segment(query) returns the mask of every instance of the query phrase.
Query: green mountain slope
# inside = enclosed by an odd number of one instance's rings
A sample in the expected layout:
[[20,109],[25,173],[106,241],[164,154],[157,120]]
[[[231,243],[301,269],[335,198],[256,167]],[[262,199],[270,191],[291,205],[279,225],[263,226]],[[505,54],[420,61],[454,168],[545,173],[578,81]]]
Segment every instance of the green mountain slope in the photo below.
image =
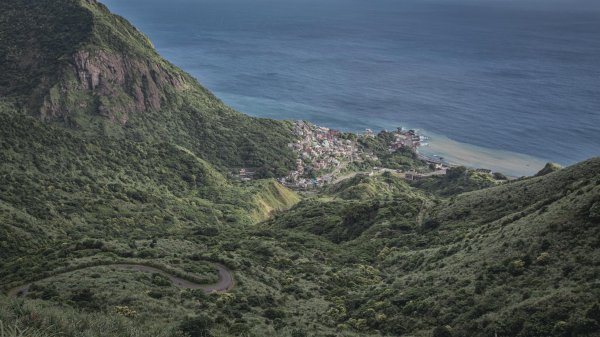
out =
[[442,176],[432,176],[413,182],[413,185],[420,189],[422,189],[445,197],[475,190],[478,190],[497,185],[499,181],[495,180],[492,175],[485,173],[481,173],[463,166],[453,167],[448,169],[446,174]]
[[543,213],[556,202],[568,198],[573,201],[573,206],[590,207],[592,205],[582,204],[576,199],[586,191],[584,188],[592,186],[600,171],[599,160],[595,158],[566,169],[560,170],[543,176],[524,179],[516,181],[491,189],[486,189],[464,194],[448,200],[434,216],[439,221],[457,224],[462,223],[481,224],[495,221],[502,222],[510,222],[533,213]]
[[258,174],[264,176],[284,176],[293,165],[296,158],[286,145],[294,140],[290,123],[249,117],[233,110],[225,105],[190,76],[160,57],[145,36],[121,17],[111,14],[105,6],[94,1],[80,0],[42,0],[33,2],[22,0],[7,0],[0,3],[0,10],[3,14],[0,23],[0,73],[5,74],[0,81],[0,97],[14,99],[31,114],[44,120],[65,125],[90,134],[150,141],[170,141],[184,146],[222,170],[243,167],[259,168]]
[[430,197],[419,191],[414,190],[401,179],[387,173],[380,176],[374,176],[358,175],[330,187],[319,197],[304,200],[290,210],[275,217],[265,224],[281,228],[288,228],[303,231],[321,236],[335,243],[347,242],[358,238],[362,235],[369,237],[378,235],[381,230],[386,231],[390,228],[394,230],[414,230],[418,227],[416,221],[423,206],[431,201]]
[[[2,157],[0,164],[0,203],[5,210],[2,214],[1,255],[5,257],[28,250],[32,245],[64,238],[76,239],[85,236],[100,237],[148,237],[202,224],[219,225],[230,223],[249,224],[265,217],[270,210],[288,207],[298,199],[282,187],[277,188],[292,196],[282,196],[278,190],[273,196],[271,182],[238,186],[229,181],[208,163],[181,146],[165,143],[134,142],[124,139],[98,138],[86,138],[62,128],[47,125],[34,118],[11,112],[0,112],[0,120],[4,127],[0,129],[0,153]],[[267,199],[258,201],[252,198],[257,192]],[[266,205],[272,208],[264,211]],[[256,217],[257,211],[263,217]]]
[[[0,84],[0,251],[4,287],[12,281],[30,279],[40,271],[49,271],[63,263],[65,251],[60,248],[87,242],[111,241],[119,247],[143,239],[174,237],[214,231],[224,227],[250,225],[266,218],[273,212],[290,207],[299,200],[294,193],[270,180],[241,184],[229,178],[229,172],[239,167],[256,167],[258,176],[283,175],[295,158],[286,146],[293,138],[289,123],[248,117],[227,107],[188,75],[161,58],[146,37],[122,18],[111,14],[103,4],[85,0],[34,1],[9,0],[0,3],[0,71],[3,75]],[[123,257],[140,256],[119,249],[117,255]]]
[[[585,336],[597,336],[600,332],[600,320],[593,319],[599,292],[600,258],[600,158],[596,158],[541,177],[524,179],[503,185],[441,199],[417,191],[402,191],[391,199],[386,194],[388,186],[376,188],[377,184],[370,184],[367,190],[376,196],[362,202],[362,194],[355,194],[357,199],[323,198],[304,202],[267,223],[276,228],[292,229],[320,236],[339,244],[338,268],[358,263],[370,266],[368,281],[362,279],[360,268],[348,273],[343,281],[321,281],[329,285],[320,293],[330,298],[330,319],[346,329],[366,332],[376,330],[392,335],[431,336],[433,326],[441,336]],[[354,178],[356,185],[344,181],[329,192],[338,192],[342,187],[364,190],[365,178]],[[354,215],[351,222],[344,220]]]

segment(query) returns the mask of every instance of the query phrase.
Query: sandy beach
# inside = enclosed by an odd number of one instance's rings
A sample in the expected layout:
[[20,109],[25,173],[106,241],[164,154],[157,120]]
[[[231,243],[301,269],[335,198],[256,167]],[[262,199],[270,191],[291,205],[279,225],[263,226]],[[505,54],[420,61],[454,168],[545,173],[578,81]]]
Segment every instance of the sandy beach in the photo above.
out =
[[515,177],[532,175],[542,169],[547,162],[541,159],[518,153],[507,151],[485,148],[468,144],[457,142],[444,136],[427,134],[430,138],[428,146],[419,147],[419,152],[429,156],[436,155],[442,157],[451,164],[462,165],[474,168],[485,168],[490,169],[495,172],[500,172]]

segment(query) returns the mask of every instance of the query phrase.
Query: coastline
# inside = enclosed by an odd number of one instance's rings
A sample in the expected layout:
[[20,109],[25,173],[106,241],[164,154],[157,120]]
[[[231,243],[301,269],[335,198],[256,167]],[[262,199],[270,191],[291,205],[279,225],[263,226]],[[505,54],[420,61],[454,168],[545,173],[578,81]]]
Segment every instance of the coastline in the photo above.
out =
[[[443,157],[446,163],[457,166],[464,166],[475,169],[480,168],[489,169],[495,172],[499,172],[512,177],[530,176],[542,169],[549,160],[544,159],[512,151],[490,148],[456,141],[442,134],[431,132],[425,129],[406,124],[383,120],[376,118],[369,121],[363,120],[357,121],[357,126],[340,125],[334,122],[324,122],[314,118],[309,112],[306,116],[297,116],[290,114],[279,115],[271,113],[254,113],[257,109],[252,108],[252,102],[245,102],[249,106],[239,105],[239,96],[234,99],[228,93],[217,93],[229,105],[236,108],[236,110],[253,117],[295,121],[300,120],[305,120],[317,126],[360,135],[365,133],[365,127],[377,132],[385,130],[384,125],[394,125],[393,130],[399,125],[405,129],[417,130],[420,135],[425,136],[427,145],[418,146],[417,152],[431,158]],[[283,105],[282,110],[287,108]]]
[[[254,106],[254,101],[259,99],[219,92],[218,95],[229,105],[233,107],[238,111],[253,117],[295,121],[296,120],[305,120],[315,125],[345,132],[353,133],[359,135],[364,133],[366,128],[373,129],[376,133],[386,129],[390,130],[389,126],[393,125],[392,130],[401,125],[405,129],[417,130],[419,134],[427,137],[427,145],[418,146],[418,152],[428,157],[443,157],[445,162],[452,165],[463,166],[476,169],[483,168],[514,177],[529,176],[533,175],[543,168],[547,162],[553,161],[517,152],[486,147],[456,141],[442,134],[431,132],[429,130],[400,122],[387,120],[376,117],[368,120],[354,120],[355,125],[347,120],[344,125],[335,120],[321,121],[310,106],[303,107],[311,111],[302,116],[291,113],[277,113],[267,112],[255,113],[262,110]],[[285,102],[272,101],[268,102],[276,104],[284,111],[289,108]],[[240,104],[240,97],[244,97],[243,104]],[[569,163],[557,162],[564,166]]]
[[443,157],[446,162],[453,165],[461,165],[473,168],[485,168],[497,172],[516,177],[533,175],[544,167],[547,161],[542,159],[515,152],[487,148],[455,141],[445,136],[435,134],[425,133],[429,137],[428,145],[419,147],[419,152],[428,156]]
[[[434,170],[424,175],[446,174],[446,168],[453,166],[466,166],[481,172],[498,172],[510,177],[531,176],[545,166],[545,161],[517,153],[489,149],[457,142],[443,136],[435,135],[426,135],[418,130],[399,127],[394,131],[382,130],[382,139],[370,129],[360,132],[341,131],[302,120],[295,120],[293,124],[293,132],[299,138],[287,146],[298,155],[295,168],[283,177],[279,177],[278,181],[287,187],[305,189],[328,185],[339,180],[350,165],[357,164],[364,173],[385,172],[395,172],[412,181],[416,172],[411,164],[399,165],[393,162],[379,161],[380,159],[401,149],[409,149],[414,152]],[[256,174],[254,169],[245,167],[234,173],[243,181],[252,180]],[[376,148],[371,147],[372,142],[378,144]],[[385,150],[381,150],[381,146],[385,146]]]

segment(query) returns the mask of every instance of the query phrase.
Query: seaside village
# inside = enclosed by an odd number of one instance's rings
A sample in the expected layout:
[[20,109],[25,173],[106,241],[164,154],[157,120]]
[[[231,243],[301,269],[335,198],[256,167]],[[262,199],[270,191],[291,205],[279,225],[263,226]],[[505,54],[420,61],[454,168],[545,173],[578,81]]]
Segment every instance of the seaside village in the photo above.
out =
[[[357,140],[348,139],[339,131],[319,126],[303,121],[295,121],[294,126],[294,133],[300,138],[297,142],[288,144],[298,155],[295,169],[286,176],[278,179],[280,183],[292,188],[305,189],[315,188],[336,182],[345,167],[352,162],[360,162],[369,160],[376,161],[378,157],[372,153],[366,152],[357,144]],[[395,139],[387,146],[390,152],[406,147],[416,150],[419,146],[426,145],[423,141],[425,137],[419,135],[413,130],[405,130],[399,127],[394,133]],[[420,157],[436,167],[436,174],[445,174],[446,165],[438,158]],[[254,171],[246,168],[241,168],[239,175],[242,180],[251,180],[254,175]],[[357,135],[358,139],[362,137],[375,138],[373,130],[367,129],[365,133]],[[419,175],[413,172],[400,172],[406,179],[413,180]],[[391,171],[396,172],[396,170],[374,167],[372,171]]]

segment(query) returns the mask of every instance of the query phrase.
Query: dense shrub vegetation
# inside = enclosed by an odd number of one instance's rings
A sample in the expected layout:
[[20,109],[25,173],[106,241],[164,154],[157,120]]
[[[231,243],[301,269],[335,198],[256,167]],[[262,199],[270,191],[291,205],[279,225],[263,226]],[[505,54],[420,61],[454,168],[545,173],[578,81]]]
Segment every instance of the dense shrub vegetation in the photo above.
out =
[[[292,139],[289,123],[250,118],[229,109],[187,75],[158,57],[145,37],[123,19],[111,15],[93,0],[24,1],[7,0],[0,3],[1,70],[5,76],[0,81],[0,317],[0,336],[218,336],[347,336],[488,337],[492,336],[547,337],[599,336],[600,321],[600,157],[562,170],[554,167],[538,177],[507,181],[500,175],[493,176],[455,167],[446,176],[427,179],[412,186],[392,174],[359,175],[302,198],[272,180],[241,182],[228,173],[238,166],[256,167],[260,177],[280,175],[295,161],[286,144]],[[125,124],[110,119],[123,111],[75,111],[72,97],[103,98],[115,107],[130,90],[116,91],[113,96],[78,90],[65,67],[71,54],[82,47],[130,56],[132,64],[159,63],[164,74],[184,77],[187,89],[162,88],[163,108],[130,114]],[[143,273],[113,266],[117,263],[145,264],[202,283],[215,282],[217,275],[212,262],[218,262],[233,270],[236,284],[231,291],[206,294],[198,289],[177,289],[163,273]],[[379,156],[378,163],[405,169],[423,167],[414,153],[390,153],[384,145],[388,132],[360,144]],[[43,119],[37,109],[50,95],[72,114]],[[5,296],[6,291],[32,281],[25,297]],[[18,64],[31,51],[39,63]]]
[[449,196],[470,191],[477,190],[497,185],[501,181],[506,180],[506,177],[502,175],[492,175],[485,173],[481,173],[463,166],[456,167],[449,168],[446,175],[440,176],[433,176],[414,182],[414,186],[442,196]]
[[[410,170],[422,170],[427,167],[426,162],[420,159],[415,152],[408,148],[403,148],[390,152],[389,148],[389,144],[393,142],[395,137],[393,132],[382,131],[372,138],[368,138],[362,137],[358,139],[358,146],[365,152],[374,154],[377,159],[372,159],[361,162],[354,162],[348,167],[351,169],[357,169],[361,170],[370,169],[375,166],[395,169]],[[353,139],[357,139],[356,134],[347,134],[344,136]]]

